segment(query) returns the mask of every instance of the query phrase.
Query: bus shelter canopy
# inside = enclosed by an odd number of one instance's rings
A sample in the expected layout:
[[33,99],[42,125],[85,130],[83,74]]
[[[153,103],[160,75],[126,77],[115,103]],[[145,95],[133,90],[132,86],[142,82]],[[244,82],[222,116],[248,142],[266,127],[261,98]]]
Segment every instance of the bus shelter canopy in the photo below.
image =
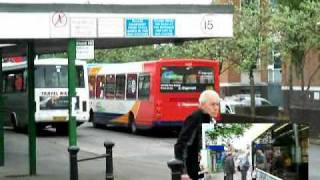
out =
[[125,47],[141,45],[167,43],[177,43],[190,40],[211,38],[228,37],[233,37],[233,7],[230,5],[116,5],[94,4],[42,4],[0,3],[0,48],[3,56],[10,56],[25,55],[27,41],[33,41],[36,54],[62,52],[66,52],[69,39],[77,39],[94,40],[95,49],[104,49]]

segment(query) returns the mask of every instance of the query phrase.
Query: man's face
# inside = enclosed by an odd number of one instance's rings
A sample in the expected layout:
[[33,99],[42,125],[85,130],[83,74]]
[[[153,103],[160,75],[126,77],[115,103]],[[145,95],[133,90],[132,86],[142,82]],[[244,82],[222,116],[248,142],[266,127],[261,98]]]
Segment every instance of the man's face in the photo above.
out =
[[219,113],[219,109],[220,105],[219,104],[219,100],[217,98],[210,96],[206,99],[208,100],[202,105],[202,109],[212,117],[217,117],[218,113]]

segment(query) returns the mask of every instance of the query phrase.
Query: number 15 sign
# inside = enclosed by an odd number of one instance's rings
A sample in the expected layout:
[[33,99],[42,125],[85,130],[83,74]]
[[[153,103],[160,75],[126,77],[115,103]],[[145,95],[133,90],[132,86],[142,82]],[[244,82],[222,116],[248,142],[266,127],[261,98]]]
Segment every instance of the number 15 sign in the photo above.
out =
[[201,29],[203,33],[213,36],[222,37],[232,37],[233,35],[233,16],[230,14],[213,14],[209,15],[205,15],[202,19],[201,24]]

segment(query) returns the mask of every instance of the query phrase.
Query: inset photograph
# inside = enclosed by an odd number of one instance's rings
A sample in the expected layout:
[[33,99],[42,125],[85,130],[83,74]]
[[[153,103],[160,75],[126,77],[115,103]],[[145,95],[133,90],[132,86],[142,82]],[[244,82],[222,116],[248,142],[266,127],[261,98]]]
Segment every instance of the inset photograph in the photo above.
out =
[[282,123],[220,123],[216,124],[202,124],[202,145],[201,152],[199,156],[200,166],[201,171],[200,176],[204,180],[218,179],[251,180],[257,179],[280,180],[289,180],[308,179],[308,159],[309,137],[309,126],[304,124]]

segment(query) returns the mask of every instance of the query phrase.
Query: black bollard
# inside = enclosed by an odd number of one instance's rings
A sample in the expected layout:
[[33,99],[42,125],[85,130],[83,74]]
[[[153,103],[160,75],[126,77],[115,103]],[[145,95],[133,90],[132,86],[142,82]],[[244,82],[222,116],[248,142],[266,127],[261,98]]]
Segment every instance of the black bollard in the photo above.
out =
[[181,176],[183,167],[183,161],[175,159],[173,159],[167,162],[168,167],[171,169],[172,180],[181,180]]
[[112,180],[114,179],[113,172],[113,164],[112,149],[114,145],[114,144],[115,143],[106,141],[105,140],[104,145],[106,149],[106,180]]
[[78,180],[78,169],[77,156],[78,151],[79,153],[79,148],[76,146],[71,146],[68,148],[70,159],[70,180]]

